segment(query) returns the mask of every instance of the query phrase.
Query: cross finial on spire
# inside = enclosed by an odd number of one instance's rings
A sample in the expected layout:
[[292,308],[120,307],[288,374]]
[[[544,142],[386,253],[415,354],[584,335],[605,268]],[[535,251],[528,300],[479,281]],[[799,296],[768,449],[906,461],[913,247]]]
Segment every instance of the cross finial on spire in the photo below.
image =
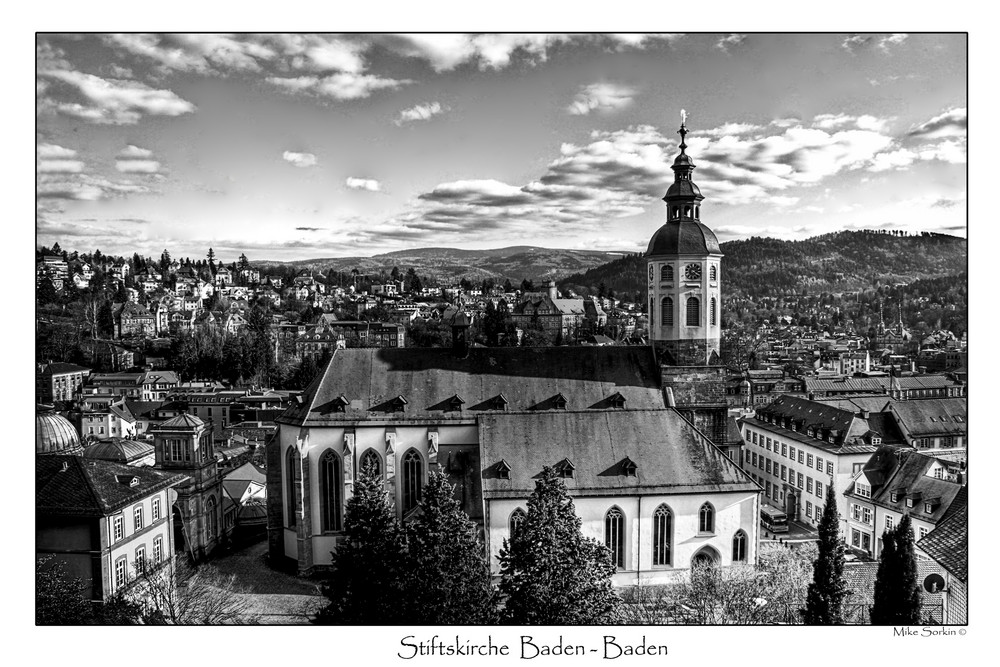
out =
[[687,133],[686,124],[687,112],[683,108],[681,111],[681,118],[682,120],[680,128],[678,132],[681,136],[681,140],[680,147],[682,155],[687,146],[685,142],[685,138]]

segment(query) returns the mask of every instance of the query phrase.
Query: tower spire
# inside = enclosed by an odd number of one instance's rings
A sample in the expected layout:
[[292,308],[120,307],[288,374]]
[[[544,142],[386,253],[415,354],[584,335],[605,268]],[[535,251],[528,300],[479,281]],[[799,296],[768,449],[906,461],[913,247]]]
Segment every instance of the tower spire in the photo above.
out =
[[685,142],[686,134],[689,132],[686,128],[686,121],[687,115],[686,110],[682,109],[681,112],[681,125],[678,133],[681,137],[681,141],[679,147],[681,151],[681,155],[685,155],[685,151],[687,147]]

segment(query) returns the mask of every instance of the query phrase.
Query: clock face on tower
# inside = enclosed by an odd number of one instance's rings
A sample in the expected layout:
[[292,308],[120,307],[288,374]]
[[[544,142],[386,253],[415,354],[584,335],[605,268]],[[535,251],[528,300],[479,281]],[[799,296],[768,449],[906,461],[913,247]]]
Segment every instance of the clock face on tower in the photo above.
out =
[[702,276],[702,272],[701,265],[697,264],[689,264],[685,266],[684,273],[686,280],[700,280]]

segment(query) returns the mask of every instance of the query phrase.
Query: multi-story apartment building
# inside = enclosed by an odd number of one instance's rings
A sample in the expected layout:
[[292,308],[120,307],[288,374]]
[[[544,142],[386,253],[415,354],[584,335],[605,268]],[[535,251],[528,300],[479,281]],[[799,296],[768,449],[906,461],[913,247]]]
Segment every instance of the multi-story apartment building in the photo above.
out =
[[71,401],[80,393],[85,379],[90,373],[91,369],[69,363],[56,362],[41,365],[36,372],[36,403],[52,403],[56,401]]
[[875,558],[879,557],[882,547],[881,538],[884,531],[894,528],[905,514],[911,518],[915,540],[919,541],[928,535],[956,502],[966,502],[965,485],[967,481],[967,472],[963,463],[922,454],[909,449],[881,447],[854,477],[843,494],[847,503],[845,539],[850,547]]
[[93,388],[106,393],[110,393],[134,400],[143,401],[165,400],[172,390],[178,386],[179,381],[175,371],[147,371],[149,372],[131,373],[127,372],[94,374],[89,378],[88,389]]
[[[854,412],[791,396],[783,396],[742,421],[742,433],[745,443],[741,458],[743,469],[751,474],[765,489],[765,502],[784,510],[791,519],[817,526],[822,513],[827,485],[833,484],[836,492],[841,492],[883,442],[883,430],[892,437],[894,432],[886,427],[882,414],[875,417],[867,411]],[[843,523],[847,510],[845,499],[838,494],[838,509]]]

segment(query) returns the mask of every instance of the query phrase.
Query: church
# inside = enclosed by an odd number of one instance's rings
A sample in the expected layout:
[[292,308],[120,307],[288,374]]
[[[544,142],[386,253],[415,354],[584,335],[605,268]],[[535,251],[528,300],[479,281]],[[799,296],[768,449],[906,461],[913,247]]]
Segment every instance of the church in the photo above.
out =
[[562,477],[582,521],[583,533],[608,545],[617,566],[615,585],[663,583],[684,575],[694,563],[705,561],[725,565],[756,562],[761,487],[738,467],[738,442],[727,422],[724,367],[719,364],[722,253],[716,236],[700,219],[701,193],[691,178],[695,165],[686,152],[686,128],[682,123],[680,152],[673,165],[674,181],[666,193],[667,219],[651,239],[646,255],[649,276],[650,338],[649,346],[481,348],[468,345],[466,318],[456,318],[451,349],[337,349],[324,371],[278,420],[278,432],[267,446],[268,534],[271,562],[290,560],[302,575],[326,569],[343,535],[344,508],[360,470],[372,469],[381,475],[401,521],[416,509],[428,472],[437,466],[446,471],[467,514],[480,525],[494,572],[499,572],[498,550],[526,513],[526,501],[543,466],[553,466]]

